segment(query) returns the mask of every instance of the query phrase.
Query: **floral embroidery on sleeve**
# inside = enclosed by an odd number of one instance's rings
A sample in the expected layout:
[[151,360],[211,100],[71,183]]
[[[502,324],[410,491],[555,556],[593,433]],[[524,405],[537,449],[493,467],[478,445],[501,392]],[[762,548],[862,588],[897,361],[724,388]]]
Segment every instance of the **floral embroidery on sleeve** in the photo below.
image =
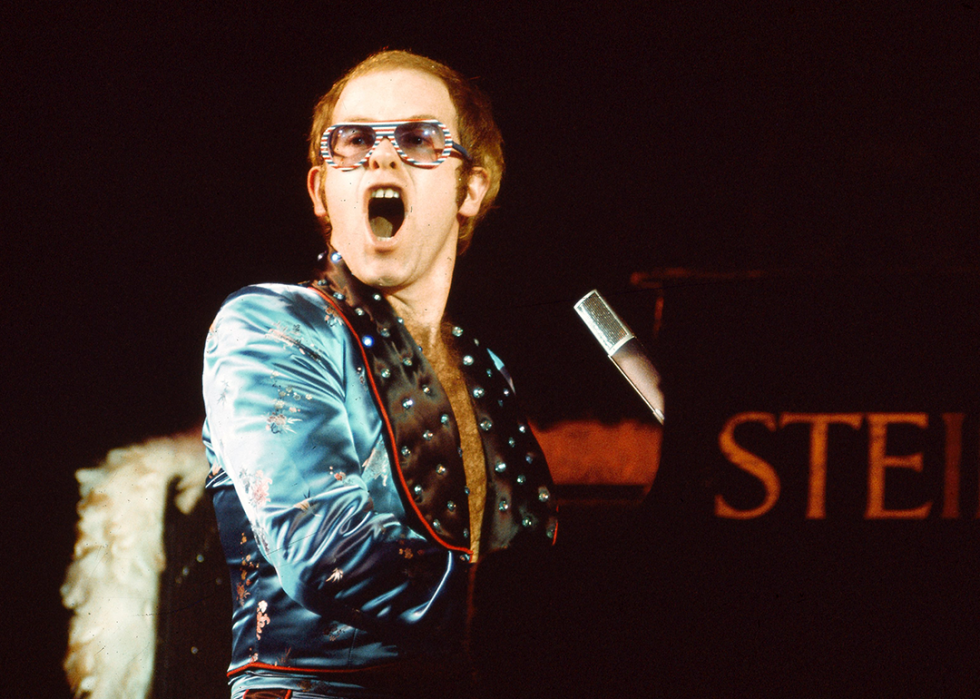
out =
[[217,320],[214,320],[210,326],[206,337],[205,350],[206,354],[212,354],[217,348]]
[[250,592],[247,589],[248,581],[241,583],[236,584],[236,595],[239,606],[244,606],[246,599],[250,596]]
[[377,444],[366,460],[362,465],[362,476],[366,481],[381,478],[383,487],[387,485],[388,476],[390,472],[390,466],[386,449]]
[[266,336],[280,342],[286,347],[291,347],[298,348],[302,354],[302,343],[301,325],[295,324],[287,328],[282,322],[278,322],[266,332]]
[[257,622],[256,627],[256,635],[257,639],[261,639],[262,632],[265,626],[270,623],[271,619],[266,613],[268,605],[266,600],[260,600],[257,605],[256,618]]
[[[284,347],[294,349],[303,355],[307,355],[319,360],[320,355],[310,345],[303,336],[303,330],[301,324],[295,323],[289,327],[278,321],[275,325],[266,332],[266,337],[280,342]],[[333,319],[334,323],[338,321]]]
[[329,328],[335,325],[340,322],[339,321],[334,310],[332,306],[327,305],[322,307],[325,313],[324,318]]
[[252,525],[252,532],[259,547],[263,554],[267,554],[270,549],[268,541],[268,535],[263,526],[263,520],[258,516],[260,511],[266,504],[269,498],[269,494],[273,479],[260,469],[254,472],[242,469],[239,473],[245,493],[241,501]]
[[278,394],[273,406],[273,410],[266,418],[266,427],[274,434],[279,434],[285,432],[294,432],[290,425],[302,420],[294,415],[300,413],[302,409],[293,405],[288,401],[312,400],[312,393],[302,394],[293,387],[280,382],[281,375],[280,371],[272,371],[270,375],[272,385]]
[[330,626],[325,633],[329,641],[333,642],[344,636],[349,634],[354,629],[350,626],[339,622],[332,622]]
[[247,598],[250,597],[249,586],[254,582],[250,578],[250,574],[259,568],[258,563],[254,561],[251,554],[245,554],[244,551],[248,540],[247,535],[243,532],[241,536],[241,543],[244,555],[241,560],[240,567],[240,580],[236,583],[235,594],[236,598],[240,606],[244,605]]
[[249,472],[243,472],[244,479],[250,503],[255,512],[265,505],[269,496],[269,487],[272,483],[272,478],[266,475],[263,470],[259,470],[253,474]]

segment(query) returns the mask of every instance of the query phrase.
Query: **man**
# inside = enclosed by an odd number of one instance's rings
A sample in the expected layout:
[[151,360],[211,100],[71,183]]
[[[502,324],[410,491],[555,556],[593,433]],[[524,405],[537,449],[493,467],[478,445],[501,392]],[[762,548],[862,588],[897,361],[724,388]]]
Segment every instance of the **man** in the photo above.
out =
[[391,50],[368,58],[339,81],[316,107],[311,138],[308,189],[329,246],[319,280],[308,285],[260,285],[244,289],[227,299],[210,330],[205,356],[204,393],[208,415],[203,435],[212,467],[209,485],[233,582],[233,650],[229,672],[233,697],[463,696],[470,672],[463,652],[470,572],[477,559],[495,550],[553,541],[556,525],[551,479],[537,443],[516,409],[511,383],[500,361],[475,339],[443,318],[457,254],[469,244],[475,223],[492,204],[504,168],[499,136],[485,96],[453,70],[421,56]]

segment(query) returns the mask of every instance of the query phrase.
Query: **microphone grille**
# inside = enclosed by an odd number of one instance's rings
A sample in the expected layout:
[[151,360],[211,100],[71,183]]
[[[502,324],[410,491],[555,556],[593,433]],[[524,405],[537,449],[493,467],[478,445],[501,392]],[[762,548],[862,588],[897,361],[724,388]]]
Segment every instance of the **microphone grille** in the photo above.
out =
[[600,343],[607,354],[611,355],[634,336],[630,329],[617,315],[597,290],[592,290],[575,304],[574,308],[590,330]]

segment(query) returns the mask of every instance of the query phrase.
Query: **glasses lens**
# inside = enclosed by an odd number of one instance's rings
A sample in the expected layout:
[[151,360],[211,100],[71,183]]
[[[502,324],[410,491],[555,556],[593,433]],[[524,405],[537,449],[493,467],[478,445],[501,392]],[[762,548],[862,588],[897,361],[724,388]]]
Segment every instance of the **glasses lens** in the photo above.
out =
[[403,152],[410,158],[418,162],[427,163],[435,162],[441,157],[446,145],[446,140],[442,128],[437,124],[422,122],[412,122],[399,125],[395,132],[396,141]]
[[330,139],[330,151],[335,164],[341,167],[351,167],[358,164],[375,143],[375,131],[368,125],[340,125],[333,130]]

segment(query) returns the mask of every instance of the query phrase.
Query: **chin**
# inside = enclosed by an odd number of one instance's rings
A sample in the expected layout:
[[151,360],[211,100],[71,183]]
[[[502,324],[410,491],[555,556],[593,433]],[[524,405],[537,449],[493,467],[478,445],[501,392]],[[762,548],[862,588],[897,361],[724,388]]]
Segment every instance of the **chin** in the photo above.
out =
[[381,289],[389,289],[399,286],[403,281],[404,275],[399,273],[397,269],[392,269],[392,265],[381,261],[375,261],[371,260],[355,268],[349,265],[354,276],[367,285]]

